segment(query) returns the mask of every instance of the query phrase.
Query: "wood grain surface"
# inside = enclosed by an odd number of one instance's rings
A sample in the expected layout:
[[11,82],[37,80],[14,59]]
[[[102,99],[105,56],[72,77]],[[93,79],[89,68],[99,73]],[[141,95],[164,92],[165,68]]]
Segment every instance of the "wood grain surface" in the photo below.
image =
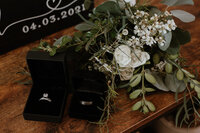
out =
[[[24,120],[22,114],[31,86],[26,86],[18,84],[15,82],[23,78],[20,74],[15,74],[27,65],[25,59],[28,49],[29,50],[33,47],[38,45],[39,41],[34,41],[36,42],[31,43],[12,51],[0,56],[0,133],[94,133],[99,132],[99,127],[84,120],[82,120],[71,118],[68,115],[67,106],[64,114],[63,123],[54,123],[40,122],[28,121]],[[113,133],[128,132],[134,131],[169,111],[177,106],[182,100],[182,95],[179,95],[179,102],[177,103],[174,98],[174,93],[158,92],[148,96],[147,99],[151,101],[155,104],[157,109],[155,112],[151,113],[145,115],[137,111],[133,112],[130,108],[137,100],[132,101],[128,97],[125,90],[121,89],[122,90],[118,90],[119,95],[116,100],[116,104],[118,109],[113,115],[108,124],[109,132]],[[182,56],[187,59],[189,65],[200,65],[200,0],[195,0],[195,6],[189,6],[175,7],[173,8],[184,9],[196,16],[196,21],[191,23],[186,24],[176,20],[177,25],[182,28],[189,30],[191,34],[192,38],[191,42],[183,46],[181,49]],[[71,35],[74,31],[73,27],[61,31],[51,35],[44,38],[44,40],[51,41],[55,38],[58,38],[63,35],[67,34]],[[158,6],[162,9],[165,7],[162,5],[158,4],[159,0],[152,0],[152,4]],[[96,6],[104,0],[96,1]]]

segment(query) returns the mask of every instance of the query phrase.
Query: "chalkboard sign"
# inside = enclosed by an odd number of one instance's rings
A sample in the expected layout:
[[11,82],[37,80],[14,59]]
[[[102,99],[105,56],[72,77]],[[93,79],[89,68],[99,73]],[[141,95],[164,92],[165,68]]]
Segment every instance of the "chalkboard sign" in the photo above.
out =
[[49,34],[53,33],[64,28],[66,28],[79,23],[82,21],[78,15],[79,13],[86,17],[88,13],[85,9],[84,4],[84,0],[1,0],[0,3],[0,54],[4,53],[10,50],[18,47],[26,43],[36,40],[40,39],[45,36]]

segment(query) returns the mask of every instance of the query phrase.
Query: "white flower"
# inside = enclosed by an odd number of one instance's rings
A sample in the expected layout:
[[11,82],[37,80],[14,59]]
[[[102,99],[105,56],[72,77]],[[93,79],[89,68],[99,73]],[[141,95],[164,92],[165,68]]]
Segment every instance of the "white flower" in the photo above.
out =
[[121,40],[122,39],[122,35],[121,34],[117,34],[116,38],[117,40]]
[[132,52],[131,60],[132,58],[130,65],[129,63],[130,67],[135,68],[145,64],[150,58],[150,55],[146,52],[144,52],[138,49],[135,49],[133,53]]
[[166,11],[164,12],[165,16],[172,16],[172,14],[170,12]]
[[172,20],[168,20],[167,23],[168,23],[168,27],[172,30],[175,30],[177,26],[176,25],[173,19]]
[[131,48],[130,50],[129,46],[125,45],[121,45],[115,49],[114,56],[118,65],[123,68],[123,67],[128,68],[133,68],[133,69],[140,66],[145,64],[150,58],[150,56],[147,52],[143,52],[143,51],[138,49],[134,49],[133,53],[132,51],[131,53]]
[[135,6],[136,2],[136,0],[125,0],[125,2],[130,4],[131,7]]
[[128,30],[127,29],[123,29],[122,34],[125,36],[129,35],[128,34]]
[[132,78],[134,70],[133,68],[120,68],[119,71],[119,73],[121,81],[128,80],[130,80]]
[[164,69],[165,63],[166,65],[166,61],[163,62],[162,60],[160,63],[156,64],[156,68],[157,66],[159,70],[163,71]]
[[159,43],[157,44],[160,44],[160,46],[164,46],[166,42],[162,36],[158,37],[157,36],[155,40]]
[[116,61],[119,65],[121,67],[127,67],[131,62],[131,48],[130,50],[129,46],[125,45],[120,45],[120,46],[116,48],[114,52],[114,56],[116,60]]
[[135,48],[137,47],[135,46],[143,47],[143,45],[144,44],[140,43],[140,39],[134,36],[133,36],[126,42],[130,47]]

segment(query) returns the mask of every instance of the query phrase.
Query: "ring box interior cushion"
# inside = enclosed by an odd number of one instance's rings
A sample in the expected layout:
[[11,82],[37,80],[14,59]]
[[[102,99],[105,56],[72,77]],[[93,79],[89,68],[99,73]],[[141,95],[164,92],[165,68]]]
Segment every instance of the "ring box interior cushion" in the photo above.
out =
[[[33,83],[33,85],[30,93],[23,113],[24,119],[29,120],[42,121],[55,122],[59,122],[63,119],[62,118],[64,112],[67,94],[67,80],[66,75],[67,71],[66,66],[66,60],[65,53],[55,55],[54,57],[50,57],[48,53],[39,51],[29,51],[27,55],[27,61],[30,72],[32,77]],[[46,100],[39,100],[45,95],[52,101],[50,102]]]
[[72,117],[89,120],[91,121],[95,121],[99,120],[102,114],[102,110],[100,110],[104,108],[104,101],[107,87],[105,83],[105,75],[99,72],[86,72],[82,71],[77,73],[75,77],[73,77],[74,88],[74,92],[71,102],[69,110],[69,115]]

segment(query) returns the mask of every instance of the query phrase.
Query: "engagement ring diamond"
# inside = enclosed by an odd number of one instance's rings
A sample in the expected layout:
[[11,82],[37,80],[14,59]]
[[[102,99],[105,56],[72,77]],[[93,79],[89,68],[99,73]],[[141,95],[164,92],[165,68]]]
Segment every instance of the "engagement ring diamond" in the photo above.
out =
[[39,101],[40,101],[44,100],[49,102],[53,101],[49,98],[48,97],[48,93],[44,93],[42,98],[39,99]]

